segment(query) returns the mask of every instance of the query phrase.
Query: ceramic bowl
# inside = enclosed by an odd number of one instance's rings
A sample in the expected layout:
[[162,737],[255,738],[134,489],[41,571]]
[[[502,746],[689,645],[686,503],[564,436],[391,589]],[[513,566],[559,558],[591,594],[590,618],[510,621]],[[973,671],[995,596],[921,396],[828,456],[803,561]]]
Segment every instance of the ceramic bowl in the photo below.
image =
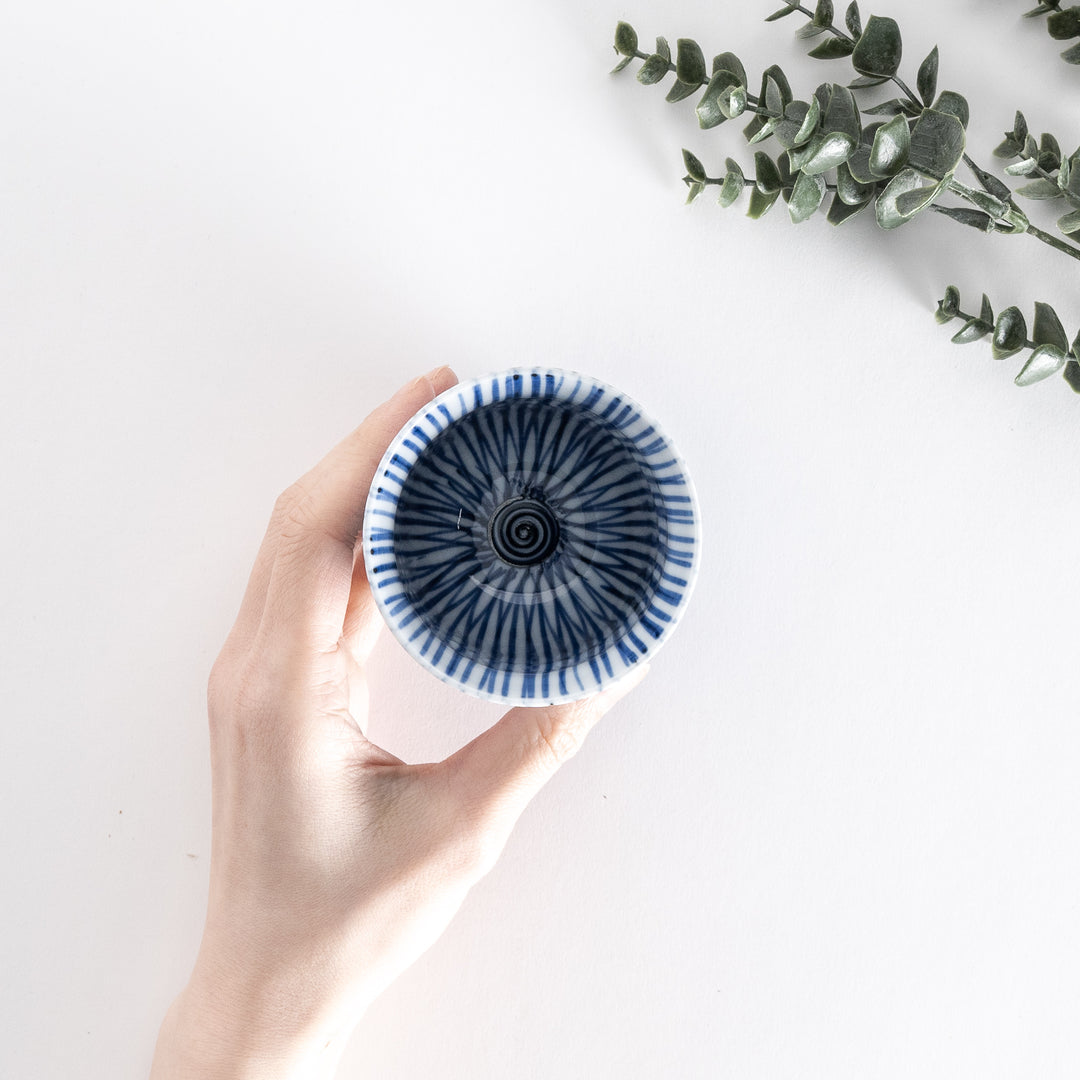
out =
[[690,477],[671,441],[631,398],[600,381],[574,372],[545,368],[520,368],[455,385],[417,413],[391,443],[377,471],[366,503],[363,537],[366,572],[379,608],[395,636],[415,659],[440,679],[481,698],[517,705],[567,702],[599,691],[655,652],[672,631],[690,596],[700,557],[699,513]]

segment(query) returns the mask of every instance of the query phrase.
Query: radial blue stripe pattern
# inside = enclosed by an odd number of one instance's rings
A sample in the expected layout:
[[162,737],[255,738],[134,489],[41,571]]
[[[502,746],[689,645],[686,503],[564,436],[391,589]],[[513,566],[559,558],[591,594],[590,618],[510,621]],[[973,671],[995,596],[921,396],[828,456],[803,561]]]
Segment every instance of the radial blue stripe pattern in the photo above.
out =
[[427,405],[406,424],[384,455],[367,499],[363,534],[366,571],[378,606],[399,642],[433,674],[477,696],[506,703],[537,704],[572,700],[604,688],[657,649],[672,630],[690,595],[700,558],[700,525],[695,495],[686,468],[670,441],[630,398],[602,382],[570,371],[522,368],[457,385]]

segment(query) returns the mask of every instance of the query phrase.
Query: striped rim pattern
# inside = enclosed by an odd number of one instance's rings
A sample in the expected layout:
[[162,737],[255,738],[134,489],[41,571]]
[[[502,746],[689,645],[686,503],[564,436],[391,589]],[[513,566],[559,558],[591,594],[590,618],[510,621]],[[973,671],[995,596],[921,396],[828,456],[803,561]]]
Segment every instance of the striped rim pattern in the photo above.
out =
[[700,528],[695,494],[684,465],[670,441],[630,398],[602,382],[566,370],[521,368],[457,385],[432,401],[409,421],[386,451],[368,495],[363,530],[365,569],[380,611],[407,651],[437,677],[477,696],[510,704],[542,704],[573,700],[602,689],[661,646],[687,602],[700,560]]

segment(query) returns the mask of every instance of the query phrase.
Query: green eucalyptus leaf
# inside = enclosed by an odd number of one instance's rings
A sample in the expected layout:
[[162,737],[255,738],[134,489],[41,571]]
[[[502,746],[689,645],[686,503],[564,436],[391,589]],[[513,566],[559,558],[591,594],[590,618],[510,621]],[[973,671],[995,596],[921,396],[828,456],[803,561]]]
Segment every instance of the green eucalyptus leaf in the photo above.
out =
[[780,106],[773,111],[781,114],[784,107],[793,100],[793,95],[789,81],[783,70],[777,65],[770,65],[763,73],[761,98],[767,98],[767,88],[771,80],[780,96]]
[[613,74],[620,72],[635,58],[631,56],[624,56],[611,71],[610,73]]
[[939,302],[934,316],[939,323],[945,323],[956,317],[959,311],[960,297],[958,289],[951,285],[946,288],[944,297]]
[[785,107],[783,116],[774,123],[774,134],[780,144],[786,149],[791,149],[794,145],[809,109],[808,103],[801,101],[793,101]]
[[913,168],[905,167],[892,178],[878,196],[875,209],[878,225],[884,229],[894,229],[904,224],[934,199],[941,185],[924,186],[922,177]]
[[737,55],[730,51],[718,54],[713,60],[713,74],[723,69],[732,72],[736,77],[737,82],[744,86],[748,85],[747,75],[744,66]]
[[1072,160],[1068,157],[1063,157],[1061,161],[1057,177],[1058,186],[1064,191],[1068,191],[1070,182],[1072,170]]
[[[810,175],[819,175],[832,169],[848,159],[857,146],[856,141],[849,135],[843,132],[834,132],[816,136],[807,146],[813,150],[801,165],[801,170]],[[795,172],[795,163],[792,159],[792,167]]]
[[946,90],[939,95],[933,107],[938,112],[955,116],[966,130],[971,115],[968,103],[964,96],[953,91]]
[[789,166],[787,154],[781,154],[775,161],[781,180],[782,195],[786,201],[789,197],[795,181],[795,177],[792,173]]
[[1029,132],[1028,125],[1022,112],[1017,110],[1015,114],[1012,135],[1016,140],[1022,144],[1026,142]]
[[[1076,65],[1080,63],[1080,43],[1079,43],[1060,53],[1061,58],[1067,63]],[[1076,366],[1074,360],[1069,363]],[[1066,370],[1066,377],[1068,374],[1068,364]]]
[[1058,229],[1066,235],[1070,235],[1080,232],[1080,210],[1074,210],[1058,219],[1057,224]]
[[924,185],[898,194],[896,200],[896,207],[899,213],[908,219],[916,214],[929,207],[942,189],[943,185],[940,181],[937,185]]
[[657,37],[656,44],[655,54],[661,56],[666,62],[670,63],[671,59],[671,53],[669,44],[664,37]]
[[870,147],[860,144],[845,163],[854,180],[860,184],[870,186],[876,185],[880,178],[869,168]]
[[705,170],[699,159],[689,150],[683,148],[682,153],[685,169],[692,180],[699,182],[703,182],[707,179]]
[[856,71],[863,75],[893,77],[901,65],[902,45],[900,30],[896,21],[891,18],[871,15],[856,45],[852,55],[852,63]]
[[719,195],[719,203],[723,208],[731,205],[738,199],[745,187],[745,178],[739,165],[732,158],[727,158],[725,163],[727,170]]
[[854,205],[847,204],[835,194],[827,214],[827,220],[832,226],[837,226],[852,218],[870,205],[870,200]]
[[726,118],[732,119],[740,115],[746,110],[748,101],[746,87],[740,84],[730,88],[725,96],[720,99],[720,107]]
[[886,121],[880,120],[874,120],[864,126],[860,136],[860,145],[865,146],[868,150],[872,147],[874,138],[878,129],[882,127]]
[[866,115],[903,115],[903,103],[899,98],[894,98],[863,110]]
[[638,37],[636,32],[630,24],[621,21],[617,23],[614,43],[616,51],[622,55],[630,57],[636,56],[638,49]]
[[787,6],[774,12],[765,19],[766,22],[775,21],[794,13],[799,10],[799,0],[792,0],[792,2],[788,2]]
[[820,206],[825,196],[827,188],[825,178],[819,175],[816,176],[801,172],[796,179],[788,205],[789,212],[792,222],[796,224],[803,222],[813,215]]
[[[712,76],[702,97],[695,108],[701,129],[710,129],[731,118],[726,108],[730,91],[736,87],[734,74],[726,70],[721,70]],[[738,88],[743,90],[743,106],[745,109],[745,88]]]
[[830,37],[806,54],[811,58],[827,60],[841,59],[852,54],[855,47],[854,43],[847,38],[839,37]]
[[810,140],[815,133],[821,116],[821,104],[815,95],[811,100],[799,128],[792,141],[792,146],[801,146]]
[[849,161],[842,163],[837,167],[836,180],[836,188],[837,196],[846,204],[855,206],[860,205],[872,198],[876,185],[872,183],[862,183],[855,179],[850,170],[850,158]]
[[772,194],[779,191],[782,186],[782,179],[776,164],[769,155],[758,150],[755,154],[755,181],[757,189],[763,194]]
[[1058,40],[1066,40],[1080,35],[1080,7],[1073,7],[1068,9],[1056,11],[1048,17],[1047,28],[1051,37]]
[[1069,159],[1069,174],[1065,186],[1068,191],[1075,194],[1080,195],[1080,148]]
[[977,341],[992,331],[993,326],[979,319],[968,319],[963,326],[951,339],[952,343],[959,344],[965,344]]
[[963,207],[945,207],[934,205],[931,209],[961,224],[976,228],[983,232],[990,232],[995,230],[994,218],[982,210],[975,210]]
[[750,198],[747,215],[754,219],[760,219],[773,205],[779,196],[779,188],[771,193],[764,193],[755,185],[750,191]]
[[1034,158],[1024,158],[1017,162],[1005,167],[1006,174],[1013,176],[1028,176],[1037,174],[1038,164]]
[[[1075,392],[1080,393],[1080,364],[1075,360],[1069,360],[1066,364],[1063,370],[1063,376],[1065,380]],[[1080,54],[1080,45],[1076,49]]]
[[805,25],[796,32],[796,37],[802,40],[810,39],[822,35],[826,30],[822,27],[818,27],[812,22]]
[[792,147],[787,154],[790,171],[794,173],[800,172],[808,160],[817,152],[825,136],[817,135],[801,147]]
[[991,327],[995,320],[993,309],[988,297],[986,293],[982,293],[979,319]]
[[1055,199],[1062,196],[1062,191],[1054,181],[1040,178],[1018,188],[1016,193],[1027,198],[1041,200]]
[[704,189],[705,185],[699,182],[695,182],[689,185],[689,192],[686,200],[686,204],[692,203],[701,193]]
[[847,84],[850,89],[854,90],[872,88],[883,84],[889,81],[888,77],[882,76],[862,76]]
[[1008,210],[1006,203],[987,192],[975,190],[971,192],[968,198],[976,207],[995,218],[1004,218]]
[[897,116],[880,127],[875,134],[869,158],[869,167],[872,173],[880,178],[894,175],[907,164],[911,142],[911,134],[908,121],[904,116]]
[[993,151],[994,156],[1006,159],[1012,158],[1021,154],[1023,150],[1022,144],[1017,141],[1007,132],[1005,138]]
[[917,86],[919,94],[927,107],[932,106],[936,91],[939,63],[939,53],[936,45],[925,59],[919,69],[917,77]]
[[861,135],[861,120],[857,103],[851,90],[839,84],[832,84],[827,105],[822,122],[822,129],[824,133],[842,132],[848,134],[856,146],[859,142]]
[[1064,353],[1069,351],[1069,343],[1066,332],[1055,310],[1048,304],[1041,302],[1036,302],[1032,338],[1036,345],[1049,345],[1054,346]]
[[[768,122],[766,118],[758,114],[754,114],[749,122],[743,129],[743,134],[748,142],[752,142],[755,138],[765,127]],[[771,127],[769,132],[771,135]]]
[[683,100],[696,92],[700,89],[700,83],[688,83],[676,78],[665,98],[666,101],[674,103]]
[[[752,137],[747,138],[750,144],[755,144],[763,141],[772,135],[774,131],[775,124],[774,120],[769,119],[765,121]],[[755,126],[751,124],[747,129],[748,131]]]
[[646,59],[637,73],[638,81],[646,85],[652,85],[662,80],[667,74],[669,70],[669,61],[659,54],[652,54]]
[[776,116],[781,116],[787,103],[784,99],[780,85],[772,74],[766,75],[765,103],[768,111]]
[[827,28],[832,25],[834,14],[834,8],[832,0],[817,0],[817,2],[812,19],[812,24],[817,27],[823,28]]
[[912,130],[908,163],[925,176],[938,180],[951,175],[961,160],[965,145],[965,131],[957,116],[932,109],[924,109]]
[[857,39],[861,36],[862,30],[861,20],[857,0],[853,0],[848,6],[845,13],[845,24],[849,32],[853,38]]
[[1056,139],[1051,133],[1043,133],[1040,137],[1039,143],[1038,164],[1047,171],[1053,171],[1061,165],[1061,149]]
[[1018,307],[1011,306],[1000,313],[995,323],[991,344],[993,356],[997,359],[1005,358],[1021,350],[1025,346],[1027,331],[1026,322]]
[[1031,354],[1014,381],[1017,386],[1026,386],[1042,380],[1055,374],[1064,367],[1068,358],[1062,350],[1052,345],[1042,345],[1035,349]]
[[708,80],[706,61],[700,45],[692,39],[683,38],[677,40],[676,63],[676,78],[684,83],[691,83],[699,86]]

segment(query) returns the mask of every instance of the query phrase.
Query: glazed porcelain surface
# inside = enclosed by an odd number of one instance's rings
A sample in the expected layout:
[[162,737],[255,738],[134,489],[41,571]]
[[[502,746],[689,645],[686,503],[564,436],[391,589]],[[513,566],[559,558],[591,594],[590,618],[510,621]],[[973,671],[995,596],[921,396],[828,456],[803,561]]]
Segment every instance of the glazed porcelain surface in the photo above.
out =
[[535,704],[568,701],[599,691],[653,653],[670,634],[690,595],[700,558],[700,515],[687,469],[670,441],[632,398],[599,381],[568,370],[521,368],[461,383],[439,396],[408,422],[387,450],[368,496],[364,525],[364,556],[369,581],[384,619],[411,655],[438,677],[480,697],[508,703]]

